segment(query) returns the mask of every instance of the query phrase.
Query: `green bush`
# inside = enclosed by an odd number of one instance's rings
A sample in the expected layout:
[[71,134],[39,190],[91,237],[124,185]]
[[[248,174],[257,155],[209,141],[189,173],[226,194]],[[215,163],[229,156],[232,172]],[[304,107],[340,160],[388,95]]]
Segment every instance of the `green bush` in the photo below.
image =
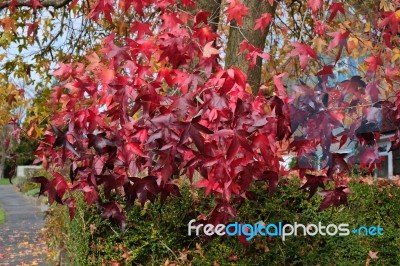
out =
[[25,194],[35,189],[40,189],[40,184],[28,181],[29,180],[25,180],[25,181],[19,184],[18,185],[19,188],[21,192]]
[[121,232],[117,225],[100,217],[94,206],[87,208],[80,197],[77,203],[76,218],[70,222],[65,207],[54,207],[47,223],[48,231],[48,239],[52,241],[52,247],[61,247],[65,252],[69,265],[99,265],[103,263],[119,262],[123,265],[161,265],[169,262],[181,265],[211,265],[215,263],[223,265],[365,265],[369,250],[379,252],[377,260],[371,260],[370,265],[398,265],[400,258],[400,193],[398,187],[390,186],[385,188],[353,182],[349,185],[352,191],[349,197],[349,204],[335,209],[329,209],[323,212],[317,212],[321,197],[316,196],[307,201],[306,194],[299,190],[300,185],[298,179],[284,179],[273,197],[268,197],[265,189],[262,185],[252,187],[258,201],[245,201],[237,212],[237,222],[255,223],[261,220],[267,223],[287,222],[333,224],[350,223],[350,229],[363,225],[380,225],[384,230],[384,236],[357,236],[351,233],[347,236],[289,236],[284,243],[280,237],[269,237],[257,236],[250,241],[247,247],[241,244],[236,237],[216,237],[208,239],[202,236],[188,236],[187,229],[188,222],[209,211],[215,200],[211,197],[206,198],[185,186],[181,188],[182,197],[173,197],[163,203],[159,202],[143,206],[136,205],[128,212],[128,223],[125,231]]
[[49,179],[51,178],[51,176],[47,171],[43,169],[32,171],[29,175],[25,177],[17,177],[13,179],[12,180],[13,184],[17,185],[17,186],[20,190],[20,192],[25,194],[29,196],[34,196],[39,193],[40,189],[40,184],[31,181],[31,178],[37,176],[43,176]]
[[[28,165],[32,164],[35,158],[34,152],[37,149],[38,145],[37,141],[33,139],[28,137],[23,134],[19,143],[16,143],[14,140],[10,153],[14,154],[17,156],[15,164],[18,165]],[[5,172],[5,177],[9,177],[10,172],[14,167],[15,166],[13,161],[8,159],[7,158],[5,165],[4,174]]]
[[3,178],[5,179],[0,179],[0,186],[3,185],[11,185],[10,181],[8,180],[10,179],[7,179]]

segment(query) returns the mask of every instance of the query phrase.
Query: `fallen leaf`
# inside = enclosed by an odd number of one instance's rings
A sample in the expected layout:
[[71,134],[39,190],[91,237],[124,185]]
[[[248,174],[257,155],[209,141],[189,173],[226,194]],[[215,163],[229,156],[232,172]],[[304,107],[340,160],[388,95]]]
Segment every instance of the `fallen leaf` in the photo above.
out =
[[377,257],[378,252],[375,252],[370,250],[368,254],[371,259],[378,259],[378,255]]

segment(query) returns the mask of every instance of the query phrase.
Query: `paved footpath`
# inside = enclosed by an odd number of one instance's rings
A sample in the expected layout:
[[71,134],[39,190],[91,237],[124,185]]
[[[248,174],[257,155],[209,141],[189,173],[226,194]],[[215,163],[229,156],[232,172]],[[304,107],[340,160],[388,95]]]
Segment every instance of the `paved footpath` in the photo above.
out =
[[39,207],[36,207],[33,201],[26,199],[21,193],[17,192],[15,187],[11,185],[6,185],[4,186],[0,186],[0,204],[6,213],[6,220],[4,224],[0,225],[0,266],[35,265],[47,265],[45,262],[45,256],[46,246],[41,239],[40,230],[43,226],[43,215]]

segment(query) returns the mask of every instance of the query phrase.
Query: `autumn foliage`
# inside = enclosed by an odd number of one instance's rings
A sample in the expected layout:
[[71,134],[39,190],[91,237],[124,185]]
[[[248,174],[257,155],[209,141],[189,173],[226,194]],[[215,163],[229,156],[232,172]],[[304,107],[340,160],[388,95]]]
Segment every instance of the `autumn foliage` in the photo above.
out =
[[[326,3],[321,0],[297,1],[261,1],[273,9],[254,20],[251,30],[268,33],[269,47],[256,47],[250,39],[239,42],[239,53],[248,63],[246,68],[224,65],[228,27],[244,27],[250,12],[244,1],[223,1],[217,32],[209,24],[211,13],[196,8],[196,0],[168,1],[144,0],[122,1],[97,0],[88,13],[88,19],[110,27],[98,50],[88,51],[84,60],[59,63],[59,68],[52,73],[60,82],[53,90],[49,104],[58,106],[36,155],[45,168],[53,171],[53,179],[35,178],[41,185],[41,192],[48,194],[50,203],[55,202],[69,204],[71,217],[75,214],[71,191],[82,191],[88,204],[97,204],[103,215],[125,226],[125,212],[137,199],[140,203],[179,194],[180,180],[187,178],[197,187],[218,196],[218,202],[206,218],[213,223],[225,223],[235,217],[235,212],[243,199],[254,199],[248,188],[255,182],[266,182],[268,189],[267,194],[272,195],[285,172],[282,154],[295,153],[300,177],[305,179],[302,189],[308,190],[311,198],[320,188],[324,197],[319,210],[345,203],[348,191],[346,176],[354,163],[371,170],[379,163],[378,142],[382,131],[394,131],[392,150],[399,148],[400,95],[398,91],[399,26],[400,16],[398,3],[381,1],[379,6],[366,2],[364,7],[350,1]],[[262,66],[262,83],[256,88],[249,86],[247,73]],[[338,80],[339,66],[351,57],[358,63],[347,67],[346,79]],[[337,153],[350,142],[356,143],[357,150],[352,153]],[[118,191],[123,195],[124,201],[114,202],[112,195]],[[325,190],[326,182],[335,183],[335,189]],[[310,163],[318,152],[320,157],[318,165]],[[350,68],[357,68],[357,74],[351,75]],[[132,17],[129,25],[123,19]],[[35,10],[40,2],[33,1]]]

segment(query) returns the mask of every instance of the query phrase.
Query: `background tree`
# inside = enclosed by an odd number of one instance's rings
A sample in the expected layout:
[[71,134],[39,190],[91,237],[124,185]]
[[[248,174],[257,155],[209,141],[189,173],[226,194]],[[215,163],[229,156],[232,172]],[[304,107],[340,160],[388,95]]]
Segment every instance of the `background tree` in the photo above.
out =
[[10,83],[6,84],[3,83],[0,87],[0,157],[0,179],[4,178],[4,172],[6,164],[7,159],[13,161],[15,158],[12,157],[10,151],[16,139],[19,140],[19,126],[23,118],[25,109],[27,105],[27,102],[25,98],[23,89],[17,89],[14,85]]

